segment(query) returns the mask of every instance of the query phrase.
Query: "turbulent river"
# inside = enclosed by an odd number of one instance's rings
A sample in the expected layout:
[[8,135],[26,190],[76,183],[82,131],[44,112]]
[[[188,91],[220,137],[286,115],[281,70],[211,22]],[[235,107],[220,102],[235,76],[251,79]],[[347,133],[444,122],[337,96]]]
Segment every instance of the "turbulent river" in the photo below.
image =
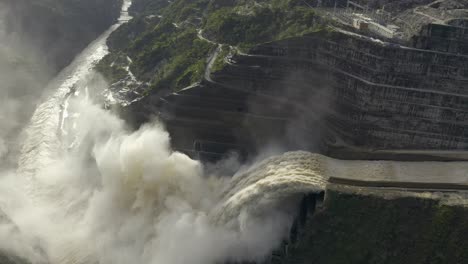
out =
[[97,103],[94,96],[102,93],[105,86],[92,70],[94,65],[107,54],[106,39],[117,28],[130,19],[127,10],[131,2],[126,0],[119,21],[92,43],[65,69],[49,85],[48,90],[52,92],[36,109],[26,130],[17,171],[4,173],[0,181],[0,208],[5,214],[3,221],[0,213],[0,252],[22,257],[33,263],[114,263],[204,264],[246,260],[257,261],[264,259],[288,234],[298,202],[302,194],[323,189],[326,180],[320,177],[320,157],[306,152],[293,152],[270,158],[250,166],[241,166],[236,175],[224,175],[220,169],[207,170],[199,162],[170,149],[170,137],[160,123],[149,124],[136,131],[129,131],[124,122]]

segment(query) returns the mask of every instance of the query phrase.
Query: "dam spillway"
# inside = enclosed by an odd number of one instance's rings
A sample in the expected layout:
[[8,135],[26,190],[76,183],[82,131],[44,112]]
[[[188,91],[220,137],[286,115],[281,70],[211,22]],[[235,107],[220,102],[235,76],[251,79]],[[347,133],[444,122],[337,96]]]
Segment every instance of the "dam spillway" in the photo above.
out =
[[[195,155],[219,158],[232,147],[244,147],[247,153],[255,153],[256,148],[288,133],[288,122],[306,109],[290,99],[301,95],[292,93],[285,101],[269,90],[254,93],[232,86],[221,73],[195,87],[158,99],[157,105],[169,132],[157,121],[146,124],[134,132],[129,129],[124,121],[94,102],[89,94],[95,86],[87,81],[94,65],[106,52],[105,41],[108,31],[80,56],[76,63],[62,73],[51,86],[57,90],[38,107],[29,127],[17,175],[8,176],[1,184],[0,204],[7,220],[1,222],[0,235],[18,243],[6,253],[21,254],[33,262],[56,263],[139,263],[198,264],[268,260],[271,252],[290,240],[295,241],[309,211],[312,215],[331,185],[365,186],[417,191],[466,190],[468,165],[463,162],[415,162],[340,160],[304,151],[269,154],[267,158],[237,166],[234,175],[222,171],[207,172],[211,164],[203,164],[171,148]],[[252,63],[252,84],[258,84],[258,58],[271,59],[271,54],[238,54],[237,63]],[[290,131],[321,134],[323,128],[299,119],[300,126]],[[322,135],[333,142],[344,143],[334,138],[336,132]],[[300,139],[293,142],[295,148],[311,143]],[[246,74],[240,65],[230,65],[234,72]],[[282,70],[274,67],[261,73],[266,76]],[[325,71],[324,65],[312,65],[310,69]],[[302,146],[306,149],[321,148],[312,144]],[[189,134],[185,129],[192,124],[194,129]],[[124,12],[119,24],[127,19]],[[294,83],[296,76],[291,76],[290,81]],[[271,52],[267,46],[263,52]],[[295,68],[296,63],[286,65]]]

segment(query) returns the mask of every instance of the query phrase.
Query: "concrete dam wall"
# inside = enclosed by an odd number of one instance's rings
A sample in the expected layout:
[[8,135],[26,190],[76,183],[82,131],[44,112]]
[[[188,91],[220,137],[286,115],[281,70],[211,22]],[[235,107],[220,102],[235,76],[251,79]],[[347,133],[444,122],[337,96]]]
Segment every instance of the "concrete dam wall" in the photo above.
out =
[[467,34],[441,34],[438,30],[424,28],[421,34],[425,46],[417,48],[400,46],[341,30],[323,31],[306,36],[268,43],[254,47],[248,54],[238,53],[225,60],[226,64],[222,70],[213,73],[200,85],[163,97],[161,104],[168,127],[179,149],[216,156],[234,148],[243,153],[252,153],[273,142],[287,149],[303,149],[315,151],[342,158],[434,159],[438,160],[465,159],[457,152],[468,149],[468,136],[466,118],[468,114],[468,57],[460,50],[441,51],[439,46],[432,47],[427,40],[433,38],[434,42],[444,36],[457,43],[465,39]]

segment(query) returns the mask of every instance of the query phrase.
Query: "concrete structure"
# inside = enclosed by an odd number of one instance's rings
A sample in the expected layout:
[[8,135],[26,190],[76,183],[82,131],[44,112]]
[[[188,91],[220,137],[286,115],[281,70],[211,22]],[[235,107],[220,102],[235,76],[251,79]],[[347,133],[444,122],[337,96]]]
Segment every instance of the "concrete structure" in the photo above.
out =
[[[190,152],[204,153],[214,159],[231,150],[238,150],[241,154],[254,153],[270,143],[280,144],[287,149],[304,149],[316,151],[343,158],[436,159],[466,159],[459,151],[468,150],[468,57],[462,54],[399,46],[343,31],[317,33],[311,36],[269,43],[254,48],[250,54],[238,54],[222,71],[212,74],[210,79],[198,86],[163,98],[162,103],[163,115],[177,148]],[[454,151],[459,154],[445,155]]]
[[369,23],[366,21],[358,18],[354,18],[353,21],[353,26],[357,29],[363,31],[367,31],[369,28]]
[[[374,149],[468,149],[466,132],[467,124],[465,120],[467,111],[466,102],[468,73],[467,57],[456,54],[394,46],[359,36],[342,32],[331,34],[327,38],[310,40],[309,46],[316,51],[309,56],[310,62],[329,67],[328,79],[334,93],[331,104],[333,111],[327,111],[328,134],[339,135],[335,141],[344,146],[357,146]],[[285,44],[287,57],[304,57],[301,51],[289,43]],[[266,45],[257,49],[256,54],[271,55],[275,54],[274,47]]]
[[368,26],[369,31],[382,37],[389,39],[391,39],[395,37],[397,32],[397,28],[393,27],[388,27],[375,22],[371,21]]
[[468,27],[461,27],[466,24],[468,20],[456,20],[452,22],[455,25],[429,24],[423,27],[420,35],[414,38],[414,46],[418,48],[435,50],[444,52],[448,52],[458,54],[463,54],[468,55]]
[[[215,160],[233,150],[245,157],[273,144],[288,150],[302,149],[319,152],[335,157],[350,159],[452,160],[468,159],[468,64],[466,20],[450,18],[444,24],[430,23],[423,27],[406,47],[391,40],[401,33],[400,24],[383,27],[365,15],[353,14],[354,22],[348,14],[340,13],[349,25],[345,29],[326,30],[305,36],[263,44],[251,49],[249,54],[239,53],[226,61],[226,66],[222,70],[212,73],[208,70],[202,83],[176,93],[165,96],[157,95],[144,99],[141,103],[132,106],[137,113],[133,115],[143,119],[149,113],[159,112],[172,136],[175,148],[204,159]],[[417,9],[416,15],[429,19],[426,9]],[[323,6],[332,5],[335,1],[322,1]],[[347,1],[337,1],[338,5],[346,5]],[[386,36],[379,39],[378,34]],[[371,33],[381,30],[379,34]]]

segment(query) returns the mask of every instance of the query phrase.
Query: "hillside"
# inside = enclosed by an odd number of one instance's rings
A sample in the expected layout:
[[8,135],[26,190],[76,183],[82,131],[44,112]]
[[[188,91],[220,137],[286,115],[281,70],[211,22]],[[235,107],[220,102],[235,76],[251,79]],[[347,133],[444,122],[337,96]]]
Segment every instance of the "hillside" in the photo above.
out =
[[124,108],[125,115],[137,126],[156,115],[165,120],[177,149],[193,154],[201,151],[214,158],[230,151],[252,155],[273,143],[287,150],[310,150],[345,159],[459,160],[468,158],[462,151],[468,149],[467,125],[461,121],[468,111],[465,102],[467,41],[466,32],[468,4],[462,0],[392,2],[390,6],[373,0],[359,0],[350,7],[344,1],[307,1],[197,1],[180,0],[169,3],[162,1],[135,1],[133,9],[135,19],[114,33],[108,41],[112,52],[97,66],[111,85],[111,91]]
[[[145,92],[176,91],[201,81],[210,56],[214,53],[218,45],[222,48],[222,55],[248,49],[257,44],[269,41],[282,39],[293,36],[298,36],[315,31],[320,27],[315,12],[301,1],[262,1],[258,2],[246,1],[217,1],[199,0],[195,1],[179,0],[173,2],[169,5],[166,1],[144,1],[140,0],[133,3],[132,9],[135,19],[115,32],[109,39],[109,43],[112,53],[102,61],[98,68],[111,83],[115,83],[125,77],[127,65],[136,78],[135,89]],[[127,57],[131,58],[132,64],[128,65]],[[221,59],[215,67],[220,68]]]
[[468,253],[466,249],[468,241],[465,235],[468,230],[466,199],[464,204],[457,203],[464,200],[463,195],[451,194],[440,195],[427,192],[417,193],[377,189],[373,190],[337,185],[332,185],[327,192],[323,206],[312,215],[308,216],[299,231],[299,240],[289,246],[276,263],[289,264],[300,264],[313,263],[320,264],[379,263],[396,264],[405,263],[424,264],[468,263]]

